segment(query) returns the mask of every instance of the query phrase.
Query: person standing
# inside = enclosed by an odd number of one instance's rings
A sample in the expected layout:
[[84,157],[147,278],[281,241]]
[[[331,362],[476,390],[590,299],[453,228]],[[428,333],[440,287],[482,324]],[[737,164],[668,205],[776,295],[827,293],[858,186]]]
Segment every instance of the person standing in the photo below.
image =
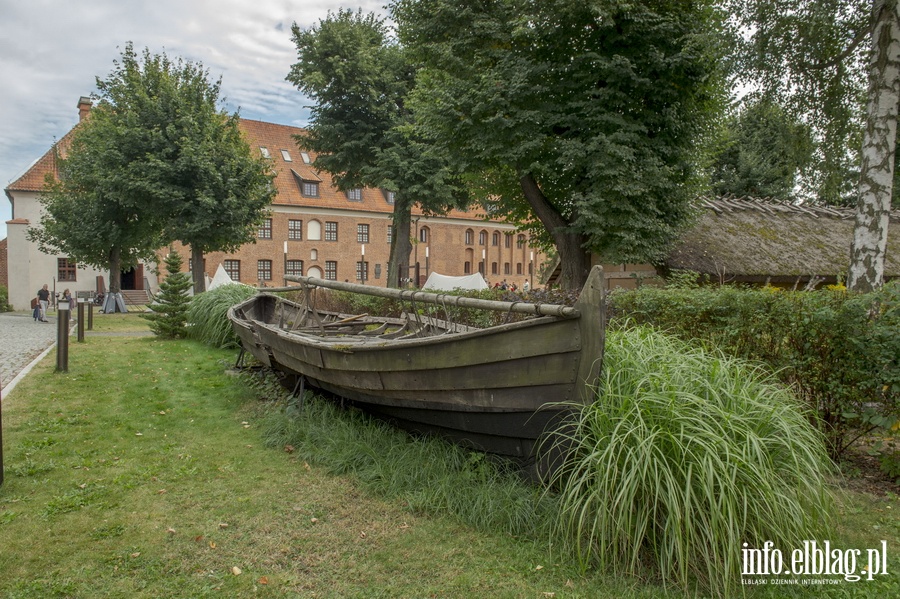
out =
[[48,322],[46,319],[46,313],[49,306],[50,293],[48,289],[48,285],[44,284],[42,288],[37,292],[39,303],[41,309],[40,314],[40,322]]

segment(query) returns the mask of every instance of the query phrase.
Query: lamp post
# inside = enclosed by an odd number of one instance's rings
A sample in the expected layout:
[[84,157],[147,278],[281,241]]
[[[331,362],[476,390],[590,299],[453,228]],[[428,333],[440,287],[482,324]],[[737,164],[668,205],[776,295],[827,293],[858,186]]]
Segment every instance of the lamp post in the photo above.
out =
[[533,284],[534,264],[534,252],[532,251],[530,252],[529,275],[529,286],[532,291],[534,288]]
[[284,262],[283,267],[284,281],[284,285],[287,286],[287,281],[286,277],[287,275],[288,253],[288,243],[285,239],[283,246],[283,250]]
[[361,251],[360,274],[360,278],[361,284],[365,284],[365,277],[366,273],[365,264],[365,244],[361,244]]
[[486,274],[486,250],[482,248],[482,264],[481,273],[484,277]]
[[425,248],[426,274],[426,279],[429,275],[429,248],[427,245]]

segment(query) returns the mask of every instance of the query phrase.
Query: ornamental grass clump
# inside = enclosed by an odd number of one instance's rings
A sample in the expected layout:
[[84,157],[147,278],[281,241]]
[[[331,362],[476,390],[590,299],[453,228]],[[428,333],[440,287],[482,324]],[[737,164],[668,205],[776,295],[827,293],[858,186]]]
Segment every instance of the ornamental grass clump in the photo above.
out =
[[188,313],[188,336],[213,347],[224,349],[239,347],[239,341],[233,330],[227,314],[229,308],[255,295],[256,289],[246,285],[233,283],[220,286],[212,290],[199,294],[193,298]]
[[729,594],[740,581],[742,543],[755,548],[770,540],[780,547],[799,547],[805,539],[821,538],[828,531],[831,496],[825,482],[830,464],[821,435],[809,423],[799,403],[765,371],[746,362],[685,344],[647,327],[609,331],[598,401],[582,409],[566,440],[573,446],[567,462],[553,475],[552,487],[561,491],[557,532],[562,546],[576,556],[583,568],[594,566],[629,575],[651,575],[686,588],[698,583],[715,594]]

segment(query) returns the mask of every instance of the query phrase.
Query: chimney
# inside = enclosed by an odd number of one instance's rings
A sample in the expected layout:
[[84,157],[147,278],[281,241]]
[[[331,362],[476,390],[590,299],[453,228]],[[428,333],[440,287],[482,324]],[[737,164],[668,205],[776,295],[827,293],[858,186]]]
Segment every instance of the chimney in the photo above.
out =
[[79,110],[79,122],[84,120],[88,115],[92,107],[92,101],[89,97],[83,96],[79,98],[77,106]]

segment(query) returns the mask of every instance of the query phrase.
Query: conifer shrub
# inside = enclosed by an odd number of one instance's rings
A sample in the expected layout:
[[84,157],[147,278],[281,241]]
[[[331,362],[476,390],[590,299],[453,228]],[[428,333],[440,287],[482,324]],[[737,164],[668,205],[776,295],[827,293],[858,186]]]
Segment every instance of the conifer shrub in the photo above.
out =
[[189,275],[181,271],[182,257],[176,252],[170,252],[165,259],[165,264],[167,276],[160,285],[160,290],[154,302],[149,305],[150,312],[142,315],[149,323],[150,329],[158,336],[172,339],[185,337],[188,308],[191,302],[188,292],[192,285]]

